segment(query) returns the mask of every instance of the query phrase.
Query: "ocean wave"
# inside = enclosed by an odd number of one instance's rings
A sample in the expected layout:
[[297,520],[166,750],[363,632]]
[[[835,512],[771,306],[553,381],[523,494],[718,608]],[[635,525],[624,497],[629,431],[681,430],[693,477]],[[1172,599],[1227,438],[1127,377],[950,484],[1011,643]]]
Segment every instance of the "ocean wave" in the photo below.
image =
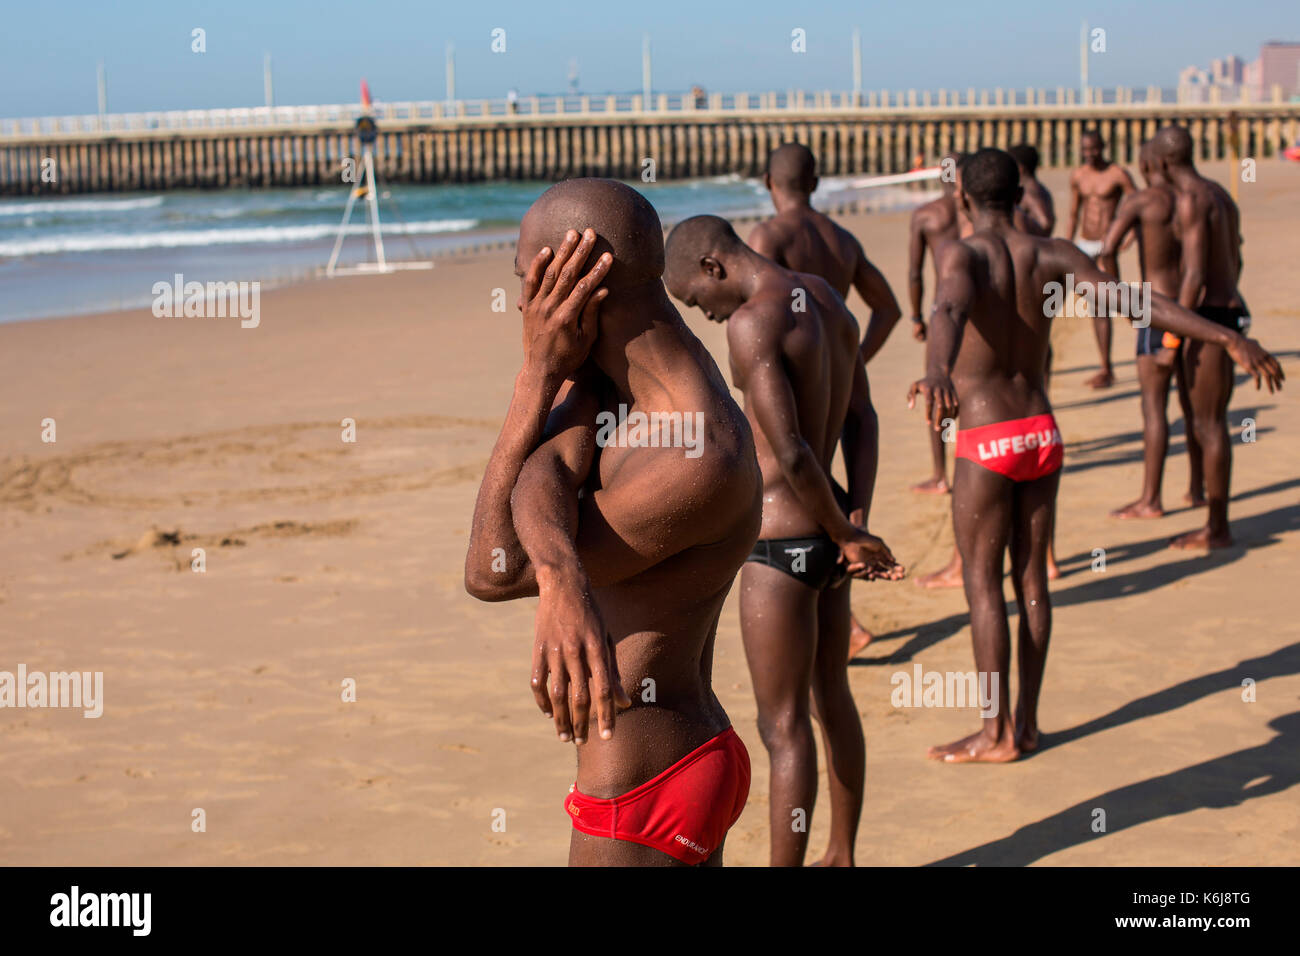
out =
[[11,203],[0,203],[0,216],[10,216],[40,214],[60,214],[68,212],[116,212],[159,207],[165,201],[163,195],[141,198],[118,200],[77,200],[54,198],[42,200]]
[[[133,234],[77,234],[18,240],[0,241],[0,256],[11,257],[69,253],[191,247],[217,245],[284,243],[316,240],[335,236],[339,227],[335,224],[312,224],[309,225],[220,229],[163,231]],[[416,235],[463,231],[476,227],[480,222],[475,219],[455,219],[383,224],[383,235]],[[347,229],[348,235],[367,235],[371,231],[369,225],[353,224]]]

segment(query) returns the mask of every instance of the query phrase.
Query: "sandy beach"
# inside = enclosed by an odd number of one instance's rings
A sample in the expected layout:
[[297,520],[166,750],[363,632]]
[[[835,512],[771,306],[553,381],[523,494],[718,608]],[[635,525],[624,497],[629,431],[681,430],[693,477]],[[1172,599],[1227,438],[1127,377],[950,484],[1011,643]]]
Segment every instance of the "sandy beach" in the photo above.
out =
[[[563,865],[571,827],[560,803],[574,777],[574,755],[537,711],[528,688],[534,601],[486,606],[465,594],[461,572],[474,497],[520,362],[518,286],[507,249],[441,260],[433,271],[312,281],[265,291],[257,329],[230,318],[155,318],[149,310],[0,324],[0,671],[103,671],[103,717],[87,720],[79,709],[0,709],[0,864]],[[1066,446],[1057,547],[1066,575],[1053,586],[1054,630],[1042,706],[1045,750],[1010,766],[944,766],[925,760],[925,748],[975,730],[975,711],[892,707],[890,676],[897,671],[974,669],[963,592],[921,590],[909,578],[942,566],[953,547],[948,500],[908,492],[929,467],[922,416],[904,403],[923,356],[904,320],[868,370],[881,426],[881,462],[871,525],[909,568],[908,581],[853,585],[855,612],[879,637],[849,669],[868,740],[867,798],[857,850],[860,865],[1271,865],[1300,863],[1300,628],[1295,580],[1300,550],[1300,306],[1296,299],[1300,164],[1260,160],[1257,182],[1241,184],[1246,294],[1256,336],[1282,359],[1290,387],[1273,396],[1239,380],[1232,404],[1234,547],[1208,556],[1167,550],[1167,540],[1204,522],[1180,503],[1187,479],[1181,416],[1174,401],[1163,520],[1120,522],[1107,512],[1138,497],[1142,429],[1130,330],[1116,327],[1117,386],[1097,393],[1082,384],[1098,364],[1090,322],[1059,320],[1052,397]],[[728,865],[766,865],[768,777],[732,592],[719,626],[713,685],[754,761],[750,801],[725,845]],[[844,218],[905,306],[907,212]],[[684,315],[726,371],[725,333],[694,310]],[[1057,202],[1059,234],[1068,210],[1065,172],[1043,175]],[[825,846],[825,783],[812,822],[811,859]],[[1121,258],[1123,278],[1138,278],[1135,248]],[[57,442],[41,441],[43,419],[55,419]],[[1255,442],[1240,441],[1242,419],[1254,420]],[[205,550],[206,571],[191,571],[193,548]],[[492,311],[496,289],[505,289],[507,312]],[[356,702],[341,699],[347,679],[355,680]],[[1202,170],[1226,182],[1227,163]]]

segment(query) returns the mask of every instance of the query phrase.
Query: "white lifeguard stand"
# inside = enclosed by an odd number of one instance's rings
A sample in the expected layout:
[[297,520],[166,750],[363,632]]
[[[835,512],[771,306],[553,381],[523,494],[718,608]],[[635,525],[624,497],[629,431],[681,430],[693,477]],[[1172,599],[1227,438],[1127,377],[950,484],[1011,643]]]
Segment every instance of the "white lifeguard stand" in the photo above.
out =
[[[371,105],[368,88],[362,80],[362,104],[364,111],[355,124],[355,132],[362,147],[362,183],[350,188],[342,219],[326,270],[326,277],[341,275],[385,274],[400,270],[433,269],[433,262],[424,260],[389,262],[385,257],[373,157],[373,146],[378,134],[378,126],[371,113]],[[364,198],[376,256],[375,262],[364,262],[351,266],[339,266],[338,261],[354,206],[358,198]]]

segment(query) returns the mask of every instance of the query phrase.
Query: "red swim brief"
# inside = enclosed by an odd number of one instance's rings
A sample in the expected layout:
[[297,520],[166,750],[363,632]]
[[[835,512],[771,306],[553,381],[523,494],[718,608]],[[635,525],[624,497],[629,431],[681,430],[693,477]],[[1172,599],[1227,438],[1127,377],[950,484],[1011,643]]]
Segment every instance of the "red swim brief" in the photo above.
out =
[[1059,469],[1063,462],[1063,442],[1053,414],[1044,414],[1016,420],[1001,422],[958,431],[955,456],[965,458],[1017,482],[1031,481],[1051,474]]
[[685,863],[696,864],[706,861],[740,815],[747,799],[750,782],[750,764],[745,746],[730,727],[647,782],[619,796],[610,799],[592,798],[577,791],[574,784],[564,802],[574,828],[587,834],[632,842],[657,849]]

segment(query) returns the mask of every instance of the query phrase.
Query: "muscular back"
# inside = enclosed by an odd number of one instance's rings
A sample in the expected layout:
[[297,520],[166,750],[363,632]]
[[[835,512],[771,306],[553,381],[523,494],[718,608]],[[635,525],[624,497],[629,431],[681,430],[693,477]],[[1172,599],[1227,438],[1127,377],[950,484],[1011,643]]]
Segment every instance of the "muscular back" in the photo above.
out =
[[859,243],[851,234],[823,214],[807,207],[786,210],[755,227],[748,238],[748,244],[762,255],[793,271],[815,275],[824,278],[841,297],[847,297],[862,251]]
[[[851,395],[857,356],[858,324],[830,283],[811,274],[786,272],[779,283],[773,283],[735,312],[728,322],[728,338],[733,381],[745,394],[745,412],[750,422],[763,481],[764,500],[762,537],[812,535],[821,528],[807,512],[786,479],[771,437],[797,432],[827,474],[842,431]],[[791,308],[801,289],[804,308],[801,312]]]
[[1143,277],[1155,291],[1174,298],[1178,296],[1182,250],[1175,214],[1176,198],[1172,189],[1164,184],[1151,185],[1127,198],[1124,203],[1133,203],[1137,208],[1139,254]]
[[1203,251],[1204,294],[1200,304],[1218,306],[1244,306],[1237,285],[1241,270],[1239,216],[1236,205],[1221,186],[1198,175],[1187,188],[1178,189],[1176,213],[1180,229],[1185,237],[1200,236],[1200,247]]
[[970,296],[961,348],[951,376],[959,397],[963,426],[969,427],[1045,413],[1051,409],[1042,383],[1052,321],[1045,307],[1050,283],[1064,283],[1076,250],[1065,240],[1044,239],[1011,229],[978,231],[946,250],[940,283],[948,283],[950,275],[960,275],[960,290],[942,284],[936,309],[946,308],[952,290]]

